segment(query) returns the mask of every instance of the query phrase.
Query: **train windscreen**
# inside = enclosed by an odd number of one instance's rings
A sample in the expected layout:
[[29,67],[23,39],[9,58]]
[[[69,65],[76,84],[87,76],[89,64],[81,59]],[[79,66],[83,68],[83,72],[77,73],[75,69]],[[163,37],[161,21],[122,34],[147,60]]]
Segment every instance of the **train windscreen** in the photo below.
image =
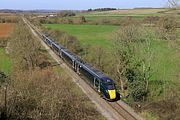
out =
[[114,90],[115,89],[115,85],[111,82],[108,82],[107,84],[108,90]]

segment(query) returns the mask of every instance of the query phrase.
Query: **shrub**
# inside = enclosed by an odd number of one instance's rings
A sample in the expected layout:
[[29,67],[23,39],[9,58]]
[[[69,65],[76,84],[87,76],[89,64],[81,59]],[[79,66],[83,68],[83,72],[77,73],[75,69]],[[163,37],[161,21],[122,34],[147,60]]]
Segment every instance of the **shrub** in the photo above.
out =
[[63,11],[59,13],[58,14],[59,17],[64,17],[75,16],[76,14],[72,11]]
[[143,21],[148,24],[153,25],[151,24],[156,24],[158,22],[159,18],[158,16],[149,16],[145,17]]
[[7,46],[8,38],[0,38],[0,47],[6,47]]
[[164,16],[160,18],[158,24],[158,30],[160,38],[167,40],[176,40],[177,35],[176,34],[176,29],[177,25],[176,18],[173,16]]
[[80,43],[79,41],[76,37],[72,36],[65,32],[57,30],[50,29],[49,31],[48,29],[49,36],[50,36],[59,43],[63,45],[63,46],[67,48],[71,51],[76,54],[80,54],[81,51],[82,53],[82,46],[81,48]]

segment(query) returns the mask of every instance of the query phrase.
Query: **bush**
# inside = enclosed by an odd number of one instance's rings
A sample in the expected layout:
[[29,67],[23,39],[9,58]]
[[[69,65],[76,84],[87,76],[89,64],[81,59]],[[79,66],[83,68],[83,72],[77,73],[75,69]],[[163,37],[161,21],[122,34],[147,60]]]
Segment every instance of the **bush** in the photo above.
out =
[[2,84],[6,82],[7,82],[8,77],[5,73],[0,71],[0,88]]
[[3,48],[7,46],[8,38],[0,38],[0,48],[3,47]]
[[177,28],[176,30],[177,25],[176,18],[173,16],[164,16],[160,18],[158,24],[158,30],[160,38],[167,40],[176,40],[177,35],[176,35],[177,33],[176,32]]
[[136,25],[132,24],[122,27],[123,28],[118,30],[118,32],[117,30],[115,34],[117,35],[115,39],[119,41],[125,45],[127,43],[137,42],[141,42],[143,39],[143,31],[141,27],[141,26]]
[[129,83],[128,85],[129,85],[130,92],[133,99],[133,101],[136,101],[134,102],[138,101],[142,101],[145,96],[147,95],[146,86],[144,81],[137,80],[133,80],[135,81]]
[[59,43],[61,44],[66,48],[67,48],[72,52],[76,54],[80,54],[82,51],[82,46],[81,48],[80,43],[76,37],[72,36],[65,32],[57,30],[50,29],[49,31],[48,29],[49,36],[50,36]]
[[151,25],[153,24],[154,25],[158,22],[159,18],[158,16],[148,16],[144,18],[143,22]]
[[44,67],[40,65],[45,61],[41,59],[45,57],[41,50],[40,42],[33,37],[31,32],[29,30],[25,24],[21,23],[19,23],[15,28],[13,33],[9,41],[10,42],[9,51],[11,56],[13,60],[14,67],[13,68],[17,70],[31,70],[37,67]]
[[57,16],[62,17],[66,17],[75,16],[76,14],[74,12],[70,11],[63,11],[57,14],[59,15]]
[[[31,120],[44,119],[48,120],[57,119],[61,119],[63,120],[70,119],[74,120],[79,119],[94,119],[99,117],[98,113],[95,108],[88,104],[89,100],[84,95],[80,96],[74,91],[75,87],[74,83],[70,82],[70,78],[66,74],[62,73],[58,76],[55,73],[52,68],[47,68],[42,70],[36,69],[30,72],[28,71],[18,72],[14,72],[11,78],[11,83],[8,87],[7,92],[6,104],[7,102],[6,109],[4,109],[4,97],[0,97],[0,118],[13,119],[24,120],[33,119]],[[4,91],[0,88],[0,96],[4,96]]]

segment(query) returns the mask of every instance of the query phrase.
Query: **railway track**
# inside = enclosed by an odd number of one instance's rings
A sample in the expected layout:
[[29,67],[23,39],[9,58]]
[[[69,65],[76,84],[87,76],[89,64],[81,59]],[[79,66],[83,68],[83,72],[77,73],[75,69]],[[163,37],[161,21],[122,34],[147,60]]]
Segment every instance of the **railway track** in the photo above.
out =
[[117,103],[119,102],[109,102],[108,105],[109,103],[111,107],[115,110],[117,111],[115,112],[117,112],[126,120],[137,120],[137,118],[133,115],[126,109],[119,104]]
[[142,119],[139,115],[135,113],[133,109],[128,106],[128,105],[121,101],[111,102],[109,102],[101,98],[98,93],[93,90],[92,87],[91,87],[87,84],[86,80],[84,80],[79,76],[58,57],[43,41],[41,37],[42,34],[40,30],[30,23],[26,18],[22,18],[23,20],[28,26],[31,30],[33,34],[37,37],[45,48],[48,49],[50,55],[59,63],[61,63],[61,67],[65,69],[66,69],[67,73],[73,78],[73,80],[83,91],[91,100],[97,107],[98,111],[104,115],[107,119],[112,120],[142,120]]

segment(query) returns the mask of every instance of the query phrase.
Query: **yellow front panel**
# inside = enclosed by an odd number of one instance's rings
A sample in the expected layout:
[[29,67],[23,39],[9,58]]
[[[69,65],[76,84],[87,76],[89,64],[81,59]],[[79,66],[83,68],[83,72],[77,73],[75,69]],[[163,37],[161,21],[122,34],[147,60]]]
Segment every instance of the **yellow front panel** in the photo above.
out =
[[116,97],[116,91],[114,90],[108,90],[110,97],[110,99],[115,99]]

